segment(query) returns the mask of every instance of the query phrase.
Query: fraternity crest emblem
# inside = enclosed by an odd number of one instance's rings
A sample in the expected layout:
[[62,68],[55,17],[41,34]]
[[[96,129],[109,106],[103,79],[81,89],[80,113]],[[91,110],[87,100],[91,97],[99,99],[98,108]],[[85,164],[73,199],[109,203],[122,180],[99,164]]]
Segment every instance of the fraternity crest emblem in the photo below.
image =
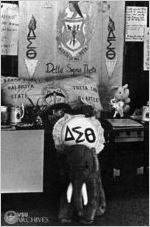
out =
[[44,103],[44,104],[48,105],[52,105],[58,103],[66,103],[68,101],[68,97],[67,93],[64,89],[57,87],[44,87],[43,91]]
[[67,6],[63,12],[59,12],[59,14],[57,24],[57,36],[56,38],[58,47],[58,51],[64,55],[70,60],[76,61],[80,60],[83,55],[87,52],[88,48],[89,42],[92,36],[92,28],[89,15],[86,14],[81,12],[81,10],[79,6],[79,1],[69,1]]

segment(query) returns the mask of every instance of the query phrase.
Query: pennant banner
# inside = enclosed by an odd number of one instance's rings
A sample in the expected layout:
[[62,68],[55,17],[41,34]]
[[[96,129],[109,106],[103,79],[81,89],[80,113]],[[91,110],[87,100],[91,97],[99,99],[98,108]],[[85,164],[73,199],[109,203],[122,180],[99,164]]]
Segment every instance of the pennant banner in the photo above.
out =
[[28,71],[29,77],[32,78],[35,72],[38,61],[39,60],[34,59],[36,60],[32,59],[34,60],[30,59],[32,60],[25,59],[25,63]]
[[106,58],[106,66],[109,78],[110,76],[110,79],[114,71],[117,60],[117,58],[116,58],[112,60],[108,60],[110,59]]

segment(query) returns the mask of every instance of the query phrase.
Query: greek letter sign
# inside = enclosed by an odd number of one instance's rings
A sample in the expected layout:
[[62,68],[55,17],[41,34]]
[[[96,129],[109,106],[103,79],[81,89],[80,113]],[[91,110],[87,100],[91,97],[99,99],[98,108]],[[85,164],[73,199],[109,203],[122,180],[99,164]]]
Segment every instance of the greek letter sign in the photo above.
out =
[[60,150],[64,148],[65,146],[69,146],[77,144],[78,145],[85,145],[90,148],[94,147],[96,149],[96,153],[98,153],[103,149],[104,145],[103,146],[104,142],[103,129],[100,123],[95,117],[87,118],[83,115],[66,115],[55,124],[53,133],[56,149]]

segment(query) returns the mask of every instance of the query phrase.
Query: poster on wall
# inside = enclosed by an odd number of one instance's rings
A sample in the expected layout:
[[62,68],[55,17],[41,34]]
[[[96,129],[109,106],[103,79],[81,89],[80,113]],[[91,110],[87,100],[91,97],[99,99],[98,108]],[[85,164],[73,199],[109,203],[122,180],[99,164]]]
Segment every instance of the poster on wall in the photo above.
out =
[[19,26],[19,13],[18,6],[15,4],[5,3],[1,3],[1,55],[17,55],[18,36]]
[[104,102],[108,93],[108,89],[115,85],[122,85],[123,44],[124,38],[124,17],[125,3],[120,1],[119,2],[115,1],[104,2],[100,1],[77,1],[56,0],[52,1],[19,1],[20,16],[19,59],[19,78],[28,78],[32,79],[39,78],[62,78],[66,76],[72,77],[80,75],[90,76],[94,79],[98,86],[101,94],[105,97]]
[[126,10],[126,28],[125,41],[139,42],[144,40],[144,32],[147,25],[147,7],[127,7]]
[[148,26],[145,30],[144,41],[144,71],[149,71],[149,28]]

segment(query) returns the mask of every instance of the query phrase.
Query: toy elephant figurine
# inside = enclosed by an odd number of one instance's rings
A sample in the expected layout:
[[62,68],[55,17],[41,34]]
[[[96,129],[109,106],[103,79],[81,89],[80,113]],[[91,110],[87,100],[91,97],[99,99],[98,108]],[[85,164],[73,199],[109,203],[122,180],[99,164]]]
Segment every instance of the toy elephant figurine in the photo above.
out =
[[[74,213],[78,216],[80,223],[85,224],[91,224],[94,220],[95,216],[104,214],[106,208],[105,195],[101,179],[101,177],[98,158],[96,153],[95,148],[88,148],[86,145],[74,145],[66,147],[64,151],[64,154],[66,158],[66,163],[67,163],[66,167],[68,170],[68,174],[69,178],[67,188],[70,184],[72,188],[70,192],[70,199],[68,199],[68,191],[66,187],[66,191],[62,194],[60,205],[58,217],[62,223],[67,223],[71,222],[72,217]],[[84,187],[84,189],[87,188],[87,193],[88,201],[86,206],[84,200],[83,190],[83,185],[87,187]]]

